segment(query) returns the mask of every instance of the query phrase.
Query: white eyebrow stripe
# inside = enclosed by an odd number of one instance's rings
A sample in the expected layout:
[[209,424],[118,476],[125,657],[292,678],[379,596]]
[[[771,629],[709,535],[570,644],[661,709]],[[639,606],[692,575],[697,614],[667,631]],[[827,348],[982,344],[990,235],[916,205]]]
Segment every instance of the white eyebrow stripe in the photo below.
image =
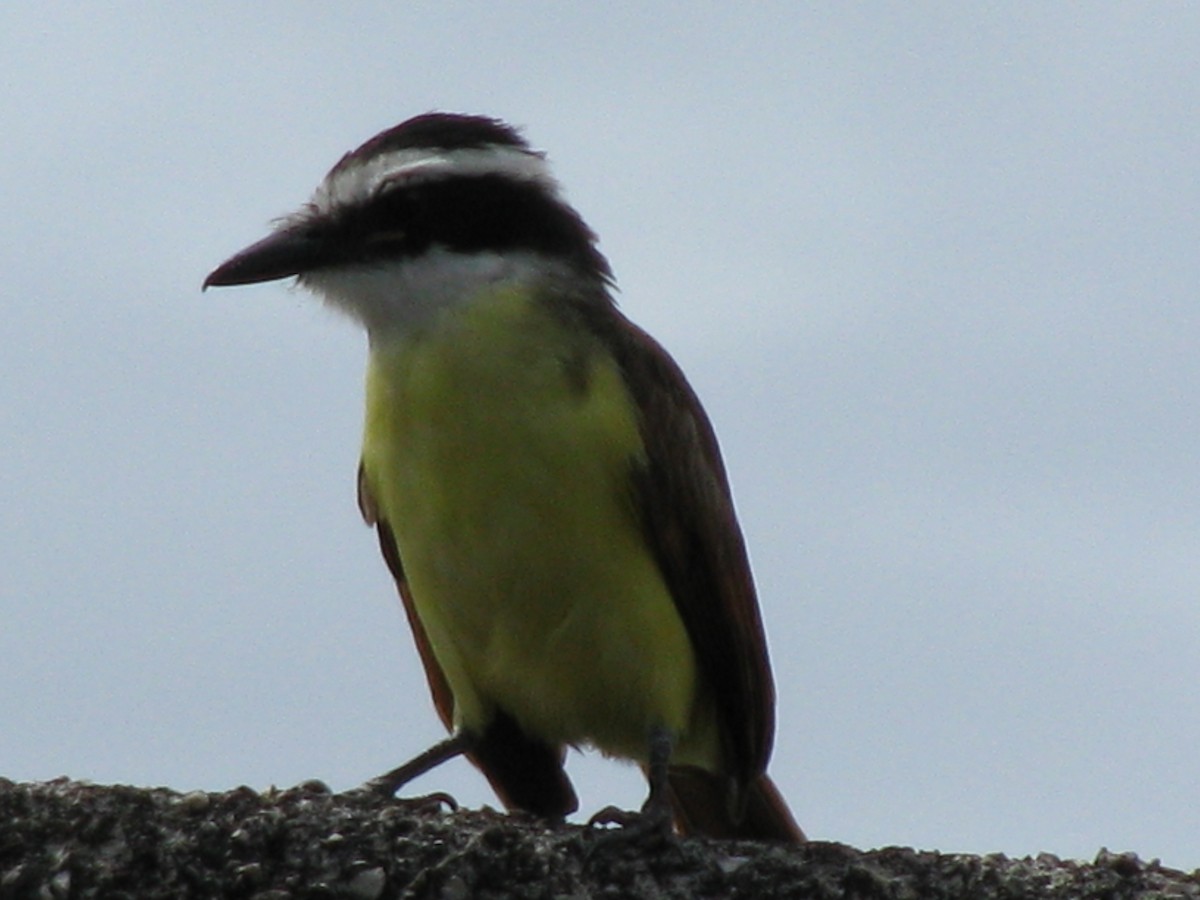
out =
[[448,150],[407,149],[390,152],[332,171],[318,187],[312,198],[312,205],[319,213],[326,214],[337,208],[359,204],[377,195],[385,186],[403,182],[415,182],[461,176],[497,175],[518,180],[537,182],[556,194],[559,188],[543,156],[528,150],[494,145],[489,147]]

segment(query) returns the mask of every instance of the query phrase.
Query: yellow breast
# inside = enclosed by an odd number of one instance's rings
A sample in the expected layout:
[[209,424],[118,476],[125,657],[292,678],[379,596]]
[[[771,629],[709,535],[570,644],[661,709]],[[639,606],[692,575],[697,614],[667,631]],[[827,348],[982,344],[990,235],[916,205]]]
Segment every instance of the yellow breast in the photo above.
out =
[[369,362],[363,464],[369,488],[393,530],[417,610],[454,695],[456,725],[480,730],[500,706],[529,732],[550,742],[590,743],[614,755],[644,759],[648,729],[661,724],[684,736],[694,716],[697,680],[694,656],[685,629],[643,539],[629,480],[630,468],[643,454],[635,407],[615,362],[594,337],[567,324],[542,303],[521,291],[504,288],[452,312],[425,335],[375,342]]

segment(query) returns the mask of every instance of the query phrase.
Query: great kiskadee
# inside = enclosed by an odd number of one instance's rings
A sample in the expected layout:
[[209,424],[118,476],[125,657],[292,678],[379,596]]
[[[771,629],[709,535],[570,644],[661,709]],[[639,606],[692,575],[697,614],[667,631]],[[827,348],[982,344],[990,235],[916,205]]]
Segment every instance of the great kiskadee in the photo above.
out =
[[240,285],[291,277],[364,325],[369,343],[364,439],[358,478],[359,505],[396,580],[437,710],[453,736],[377,782],[390,791],[453,754],[466,753],[508,807],[560,819],[578,803],[563,767],[566,746],[586,746],[642,764],[651,788],[643,813],[686,833],[799,842],[803,836],[766,771],[774,731],[774,687],[750,569],[713,428],[679,367],[657,343],[616,309],[611,271],[590,229],[564,198],[544,159],[512,127],[491,118],[431,112],[382,132],[339,160],[304,207],[211,273],[203,286]]

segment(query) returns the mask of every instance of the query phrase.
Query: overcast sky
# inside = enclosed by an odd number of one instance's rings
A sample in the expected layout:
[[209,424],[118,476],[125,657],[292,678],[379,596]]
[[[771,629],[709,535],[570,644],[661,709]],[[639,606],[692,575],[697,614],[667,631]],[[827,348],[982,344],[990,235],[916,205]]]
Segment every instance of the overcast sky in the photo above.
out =
[[[342,790],[398,763],[442,735],[390,579],[354,503],[365,340],[355,327],[284,284],[199,293],[205,273],[303,200],[339,155],[388,125],[432,108],[500,115],[549,152],[571,199],[599,233],[622,286],[621,306],[673,351],[705,401],[722,441],[756,572],[781,697],[773,773],[810,836],[858,845],[1091,857],[1103,846],[1200,868],[1200,184],[1200,8],[1192,4],[419,4],[217,3],[116,5],[5,4],[0,13],[0,203],[0,511],[0,776],[221,789],[322,779]],[[636,770],[590,756],[570,760],[586,814],[610,803],[639,805],[644,790]],[[482,778],[460,760],[413,787],[449,790],[468,806],[495,802]]]

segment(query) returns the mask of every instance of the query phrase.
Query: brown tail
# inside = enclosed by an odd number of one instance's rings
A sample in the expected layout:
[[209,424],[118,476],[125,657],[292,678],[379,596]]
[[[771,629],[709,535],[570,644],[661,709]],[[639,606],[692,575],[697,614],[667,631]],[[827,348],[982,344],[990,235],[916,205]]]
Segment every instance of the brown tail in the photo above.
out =
[[[805,842],[805,835],[794,819],[786,803],[771,779],[764,773],[748,785],[740,804],[731,803],[730,778],[691,768],[673,767],[669,773],[670,798],[678,829],[684,834],[733,839],[763,840],[797,844]],[[739,816],[734,809],[739,805],[743,807]]]

